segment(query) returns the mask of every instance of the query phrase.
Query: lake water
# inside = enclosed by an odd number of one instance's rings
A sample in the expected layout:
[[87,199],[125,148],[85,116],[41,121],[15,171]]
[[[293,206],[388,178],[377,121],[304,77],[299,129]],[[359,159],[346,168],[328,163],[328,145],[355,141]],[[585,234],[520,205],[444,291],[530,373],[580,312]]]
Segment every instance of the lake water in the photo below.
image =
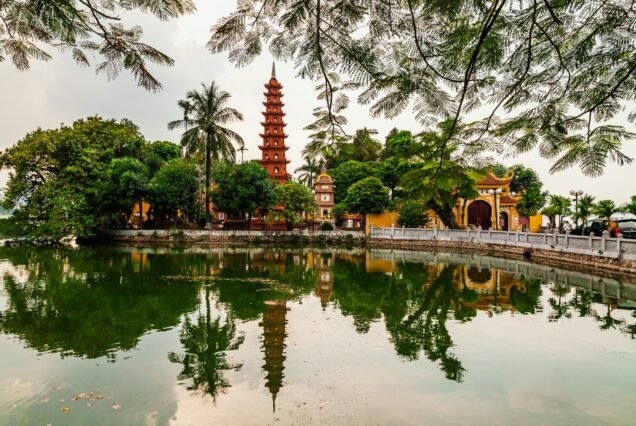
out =
[[618,279],[556,269],[526,262],[462,254],[352,249],[143,249],[122,247],[67,249],[0,248],[0,425],[57,425],[354,424],[589,425],[636,424],[636,279]]

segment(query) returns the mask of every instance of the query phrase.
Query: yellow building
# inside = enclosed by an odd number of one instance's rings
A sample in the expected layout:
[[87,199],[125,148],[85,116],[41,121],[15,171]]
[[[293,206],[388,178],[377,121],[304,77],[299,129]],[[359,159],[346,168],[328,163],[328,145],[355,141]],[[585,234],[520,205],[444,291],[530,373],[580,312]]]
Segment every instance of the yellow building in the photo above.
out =
[[[457,225],[462,228],[477,228],[507,231],[526,230],[532,232],[539,232],[542,221],[541,214],[528,218],[520,215],[516,209],[516,205],[522,196],[510,191],[510,185],[513,179],[512,173],[502,178],[497,177],[490,173],[476,184],[476,188],[479,194],[477,198],[469,200],[459,200],[453,211]],[[386,212],[380,215],[367,215],[367,234],[371,226],[384,227],[397,226],[397,217],[395,213]],[[444,224],[434,211],[430,210],[426,213],[429,218],[428,227],[446,228]]]

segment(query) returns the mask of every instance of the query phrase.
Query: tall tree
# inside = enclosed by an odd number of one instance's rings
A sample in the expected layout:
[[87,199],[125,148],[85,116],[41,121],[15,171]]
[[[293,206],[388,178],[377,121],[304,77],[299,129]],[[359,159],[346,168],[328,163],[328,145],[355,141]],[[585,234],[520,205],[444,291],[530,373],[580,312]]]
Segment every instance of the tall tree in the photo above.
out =
[[541,191],[540,187],[533,186],[522,192],[521,198],[515,206],[517,210],[522,216],[529,217],[536,215],[545,205],[546,201],[546,193]]
[[[400,183],[406,196],[423,201],[429,208],[433,210],[447,227],[452,228],[458,227],[453,211],[460,199],[464,200],[464,207],[467,200],[477,198],[479,194],[476,188],[476,182],[483,172],[483,167],[475,167],[467,163],[465,159],[456,151],[456,142],[446,147],[444,142],[452,126],[452,122],[446,121],[439,124],[439,132],[425,132],[419,135],[417,142],[411,149],[412,161],[418,161],[419,167],[409,171],[402,176]],[[482,165],[489,165],[485,160]]]
[[600,217],[609,220],[612,215],[619,210],[613,200],[604,199],[606,200],[599,200],[595,207],[594,206],[593,212]]
[[144,146],[142,157],[144,163],[149,169],[151,176],[152,176],[167,162],[180,156],[179,146],[171,142],[165,141],[156,141]]
[[630,201],[624,204],[619,209],[623,212],[630,213],[634,215],[636,215],[636,195],[635,195],[630,198]]
[[[595,208],[594,197],[588,194],[585,194],[579,199],[577,204],[575,213],[577,218],[581,219],[582,223],[582,228],[585,232],[585,227],[587,223],[588,219],[593,213]],[[586,235],[583,231],[581,235]]]
[[554,214],[559,217],[559,232],[562,233],[564,224],[564,218],[570,214],[571,201],[569,198],[553,194],[550,197],[550,201],[549,205],[550,209],[549,212]]
[[303,184],[309,188],[311,188],[313,183],[314,178],[317,176],[320,170],[320,165],[314,158],[310,157],[306,158],[304,164],[300,167],[294,170],[295,173],[301,172],[298,177],[298,181]]
[[213,81],[208,87],[203,83],[200,91],[194,90],[188,92],[186,96],[186,102],[181,101],[177,104],[183,109],[187,109],[190,116],[184,115],[183,119],[172,121],[168,124],[168,129],[182,128],[186,129],[181,138],[181,144],[186,150],[186,154],[192,154],[198,151],[204,153],[205,165],[205,195],[206,227],[210,227],[210,192],[211,162],[223,160],[234,162],[236,153],[233,143],[243,146],[244,142],[241,136],[224,126],[235,121],[243,120],[242,114],[227,105],[231,96],[228,92],[221,91]]
[[102,195],[104,202],[101,207],[105,211],[111,211],[116,214],[123,212],[130,216],[133,206],[137,203],[139,210],[139,225],[143,228],[143,211],[142,202],[148,191],[148,186],[150,178],[150,172],[147,166],[138,160],[130,157],[118,158],[112,160],[107,172],[107,180]]
[[107,1],[75,0],[4,0],[0,5],[0,62],[9,57],[17,69],[22,70],[28,69],[32,60],[48,61],[53,57],[43,48],[53,47],[71,51],[73,59],[82,66],[89,66],[89,56],[93,53],[104,59],[96,68],[97,73],[105,73],[109,79],[113,79],[123,70],[129,71],[134,77],[139,85],[149,90],[156,91],[162,87],[160,82],[154,77],[148,68],[148,63],[155,63],[161,65],[171,65],[175,62],[170,57],[151,46],[140,41],[144,31],[138,26],[126,28],[122,23],[121,14],[132,11],[152,14],[163,21],[191,13],[196,9],[192,0],[113,0]]
[[238,165],[228,164],[221,164],[215,169],[214,174],[215,187],[211,195],[216,208],[230,215],[248,215],[247,225],[249,230],[253,213],[258,209],[266,210],[276,204],[275,182],[269,176],[266,170],[253,160]]
[[344,201],[348,211],[363,215],[363,228],[365,227],[366,219],[366,214],[374,213],[376,214],[383,213],[388,206],[389,202],[389,191],[377,177],[369,177],[353,184],[348,190],[347,195]]
[[[508,147],[520,153],[537,148],[540,155],[554,161],[553,172],[577,165],[588,175],[599,175],[608,161],[626,165],[633,160],[621,151],[622,142],[635,136],[616,123],[617,115],[636,90],[636,10],[621,0],[606,0],[599,2],[536,0],[505,1],[451,0],[394,1],[378,0],[343,0],[338,2],[293,0],[256,0],[238,5],[233,12],[216,23],[208,46],[213,53],[229,51],[230,60],[239,66],[244,66],[268,48],[278,57],[294,63],[302,76],[319,81],[328,93],[333,86],[333,73],[355,82],[362,91],[358,101],[371,105],[372,114],[393,118],[411,106],[415,117],[424,127],[450,117],[452,124],[444,139],[440,155],[458,137],[464,155]],[[334,112],[334,91],[325,95],[326,110]]]
[[118,121],[91,117],[74,122],[72,126],[62,126],[58,129],[48,130],[39,129],[30,133],[0,156],[0,166],[11,171],[4,195],[5,208],[14,209],[14,220],[21,222],[30,235],[54,240],[68,236],[92,236],[100,225],[101,217],[99,194],[103,184],[107,179],[107,171],[112,159],[126,157],[141,158],[145,142],[136,125],[127,120]]
[[277,185],[276,190],[276,195],[278,203],[282,206],[282,213],[285,219],[288,230],[291,230],[293,226],[301,221],[303,213],[313,213],[316,207],[316,203],[312,192],[306,187],[296,182],[292,181],[281,185]]
[[149,184],[149,194],[148,199],[156,216],[168,215],[173,218],[177,217],[178,211],[186,220],[190,212],[194,210],[195,203],[197,196],[197,182],[196,173],[194,165],[181,159],[173,159],[164,164],[151,180]]

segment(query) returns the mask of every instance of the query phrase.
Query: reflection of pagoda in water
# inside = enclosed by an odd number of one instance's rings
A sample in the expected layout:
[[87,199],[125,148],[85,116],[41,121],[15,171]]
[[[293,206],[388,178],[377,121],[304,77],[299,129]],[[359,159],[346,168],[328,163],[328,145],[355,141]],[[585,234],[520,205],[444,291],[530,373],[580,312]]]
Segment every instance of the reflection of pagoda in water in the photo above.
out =
[[331,253],[321,253],[310,251],[307,254],[307,262],[308,268],[315,268],[317,274],[314,291],[316,296],[320,299],[323,309],[331,299],[333,295],[334,278],[333,274],[334,260],[334,255]]
[[284,373],[286,325],[286,315],[287,309],[285,301],[267,301],[266,304],[266,310],[260,324],[263,328],[263,342],[262,346],[265,364],[262,367],[266,374],[266,386],[269,390],[272,396],[273,409],[275,412],[275,405],[276,397],[283,385]]

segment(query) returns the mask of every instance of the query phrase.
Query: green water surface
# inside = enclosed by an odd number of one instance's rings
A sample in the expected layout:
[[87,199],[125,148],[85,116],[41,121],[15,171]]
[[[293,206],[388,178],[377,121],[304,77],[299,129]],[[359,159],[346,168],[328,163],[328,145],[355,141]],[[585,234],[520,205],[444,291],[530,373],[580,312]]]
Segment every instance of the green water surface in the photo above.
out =
[[636,424],[636,279],[601,277],[578,271],[567,271],[520,261],[461,254],[353,249],[200,248],[182,249],[113,247],[109,248],[52,249],[0,247],[0,425],[191,425],[276,424],[553,425]]

